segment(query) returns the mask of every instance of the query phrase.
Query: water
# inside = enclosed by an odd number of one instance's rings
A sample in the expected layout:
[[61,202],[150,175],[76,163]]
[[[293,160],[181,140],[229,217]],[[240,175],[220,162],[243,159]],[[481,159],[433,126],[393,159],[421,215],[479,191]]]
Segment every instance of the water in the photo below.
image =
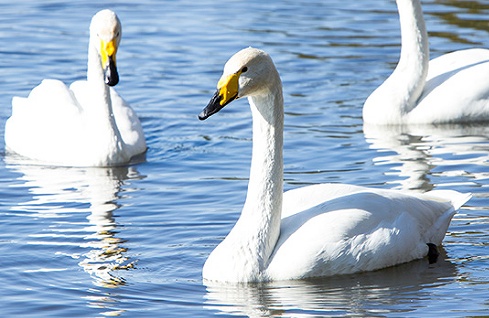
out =
[[[0,149],[4,149],[3,126],[10,113],[11,96],[24,96],[44,78],[58,78],[68,83],[85,77],[89,19],[97,10],[108,7],[117,11],[123,23],[123,38],[117,59],[121,80],[116,90],[138,111],[150,146],[145,163],[113,169],[65,168],[36,166],[2,154],[0,164],[0,282],[0,302],[3,317],[202,317],[218,315],[291,317],[348,316],[483,316],[489,310],[489,260],[487,244],[489,218],[489,128],[482,126],[414,127],[382,131],[362,126],[361,109],[364,99],[389,74],[397,61],[399,50],[398,18],[394,2],[385,0],[337,1],[121,1],[105,3],[99,2],[28,1],[0,3]],[[443,258],[431,267],[421,260],[376,272],[309,281],[239,286],[203,286],[200,270],[208,254],[222,240],[237,219],[246,191],[251,148],[250,113],[245,100],[237,101],[209,121],[199,122],[196,117],[213,93],[224,62],[237,50],[252,45],[270,52],[283,78],[286,107],[285,140],[285,189],[321,182],[341,182],[385,188],[399,188],[423,191],[434,188],[472,192],[475,196],[454,218],[444,242]],[[476,46],[489,47],[488,5],[481,1],[428,1],[423,1],[433,57],[452,50]]]

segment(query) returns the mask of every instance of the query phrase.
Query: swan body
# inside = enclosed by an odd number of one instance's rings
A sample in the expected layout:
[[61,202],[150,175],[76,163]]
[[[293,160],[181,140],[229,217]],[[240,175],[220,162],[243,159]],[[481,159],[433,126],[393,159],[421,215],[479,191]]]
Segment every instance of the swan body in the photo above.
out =
[[428,38],[421,7],[419,0],[397,0],[401,30],[401,51],[399,63],[391,75],[366,100],[363,109],[363,118],[366,123],[373,124],[428,124],[476,122],[489,120],[489,49],[470,49],[457,51],[440,56],[430,61]]
[[121,26],[117,15],[109,10],[102,10],[93,17],[90,27],[87,80],[74,82],[68,88],[62,81],[49,79],[44,80],[32,90],[27,98],[14,97],[12,101],[12,115],[7,121],[5,129],[5,140],[7,151],[47,164],[74,166],[110,166],[128,163],[133,157],[146,151],[146,144],[141,124],[135,112],[117,93],[112,87],[118,83],[119,79],[115,62],[115,58],[121,35]]
[[283,98],[280,77],[270,57],[265,52],[252,48],[246,48],[233,56],[226,64],[215,95],[199,116],[201,120],[206,119],[237,98],[248,97],[253,119],[253,149],[247,197],[239,219],[229,234],[210,254],[203,268],[203,279],[209,281],[238,282],[251,282],[298,279],[374,270],[425,257],[429,250],[427,242],[440,246],[453,215],[471,196],[448,190],[438,190],[422,194],[369,188],[342,184],[320,184],[294,189],[283,193]]

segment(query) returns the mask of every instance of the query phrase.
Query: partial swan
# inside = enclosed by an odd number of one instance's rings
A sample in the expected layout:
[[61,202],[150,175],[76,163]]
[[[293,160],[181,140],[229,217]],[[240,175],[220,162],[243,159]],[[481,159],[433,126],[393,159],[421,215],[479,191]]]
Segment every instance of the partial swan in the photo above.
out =
[[46,79],[39,85],[33,89],[27,98],[14,97],[12,101],[12,116],[6,121],[5,140],[7,151],[47,164],[69,166],[112,166],[127,163],[134,157],[146,151],[146,142],[141,124],[135,112],[117,93],[111,86],[118,84],[119,78],[116,66],[116,55],[121,37],[121,24],[116,14],[109,10],[101,10],[93,17],[90,26],[90,38],[89,42],[87,80],[74,82],[69,88],[59,80]]
[[343,184],[320,184],[294,189],[283,193],[283,124],[284,116],[282,87],[279,75],[269,55],[259,49],[247,48],[235,54],[226,64],[215,95],[199,116],[203,121],[237,98],[248,97],[253,119],[253,143],[250,176],[246,200],[239,219],[229,234],[210,254],[203,268],[203,280],[227,282],[252,282],[299,279],[375,270],[425,257],[436,246],[441,244],[452,217],[461,206],[469,199],[470,195],[448,190],[431,191],[423,194],[369,188]]
[[400,17],[401,37],[401,48],[400,59],[397,66],[391,75],[367,99],[363,108],[363,118],[365,123],[376,124],[425,124],[458,123],[485,121],[489,120],[489,50],[479,48],[456,51],[439,57],[429,61],[429,50],[428,37],[421,7],[419,0],[396,0]]

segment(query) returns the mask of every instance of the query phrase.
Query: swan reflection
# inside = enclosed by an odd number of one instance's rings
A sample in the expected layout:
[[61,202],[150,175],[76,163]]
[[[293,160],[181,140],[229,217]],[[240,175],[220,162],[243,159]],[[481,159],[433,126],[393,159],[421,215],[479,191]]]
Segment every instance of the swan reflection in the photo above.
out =
[[419,302],[419,310],[424,310],[430,306],[430,302],[423,303],[422,295],[419,291],[427,286],[436,287],[449,283],[457,276],[456,265],[446,260],[444,254],[436,264],[428,265],[428,260],[419,260],[373,272],[335,276],[313,280],[277,282],[257,284],[221,284],[206,282],[207,292],[205,299],[205,308],[223,313],[221,314],[254,317],[283,317],[298,316],[302,317],[335,316],[342,315],[377,316],[386,313],[405,309],[405,302]]
[[482,125],[444,125],[436,126],[432,125],[410,126],[386,126],[364,125],[365,140],[370,144],[370,148],[376,150],[378,154],[374,159],[374,165],[391,165],[386,175],[394,175],[404,178],[400,180],[396,180],[397,188],[424,191],[431,190],[434,186],[431,178],[439,176],[452,178],[455,183],[477,183],[481,180],[488,179],[489,175],[487,168],[489,161],[489,127]]
[[[77,263],[91,276],[95,285],[110,288],[117,287],[125,283],[124,278],[115,272],[132,268],[135,262],[128,257],[124,239],[118,236],[118,225],[113,214],[119,207],[117,202],[124,193],[131,189],[121,187],[129,182],[125,180],[141,178],[135,167],[92,168],[54,167],[24,164],[17,157],[6,156],[7,169],[20,173],[16,187],[27,188],[31,199],[11,208],[11,211],[34,218],[53,219],[53,224],[46,228],[44,232],[29,235],[32,244],[42,244],[53,245],[56,255],[62,255],[81,260]],[[87,214],[86,218],[87,222],[82,219]],[[79,252],[81,247],[84,252]]]

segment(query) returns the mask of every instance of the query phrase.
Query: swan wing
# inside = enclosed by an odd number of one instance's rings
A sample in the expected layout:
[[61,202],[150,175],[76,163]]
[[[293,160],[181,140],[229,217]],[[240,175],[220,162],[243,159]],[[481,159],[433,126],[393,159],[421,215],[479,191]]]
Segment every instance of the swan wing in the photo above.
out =
[[418,104],[409,115],[409,122],[469,122],[489,120],[489,50],[473,49],[450,53],[430,61],[430,71],[422,94],[418,100]]
[[[33,89],[27,98],[19,97],[14,97],[12,101],[12,116],[7,120],[5,130],[5,140],[7,149],[27,157],[38,158],[56,157],[62,147],[72,142],[69,132],[73,130],[74,126],[80,125],[76,119],[80,112],[80,107],[73,93],[62,81],[47,79]],[[53,144],[52,140],[60,140],[58,145]],[[66,132],[66,134],[60,134],[60,130]]]
[[441,75],[462,69],[479,64],[489,62],[489,50],[481,48],[474,48],[470,49],[456,51],[442,55],[433,59],[429,63],[429,68],[426,80],[429,81],[434,78]]
[[146,144],[143,129],[140,121],[136,113],[126,101],[119,95],[115,89],[111,87],[110,92],[114,117],[118,128],[125,143],[133,154],[138,154],[146,151]]
[[399,191],[375,189],[346,185],[325,184],[306,187],[286,192],[284,196],[284,211],[294,206],[298,207],[302,204],[303,209],[288,210],[282,219],[280,236],[269,263],[267,274],[272,280],[291,279],[299,279],[308,277],[325,276],[374,270],[406,262],[426,256],[428,251],[427,243],[440,244],[448,227],[449,223],[459,206],[467,201],[470,197],[453,191],[433,192],[426,194],[406,194]]

